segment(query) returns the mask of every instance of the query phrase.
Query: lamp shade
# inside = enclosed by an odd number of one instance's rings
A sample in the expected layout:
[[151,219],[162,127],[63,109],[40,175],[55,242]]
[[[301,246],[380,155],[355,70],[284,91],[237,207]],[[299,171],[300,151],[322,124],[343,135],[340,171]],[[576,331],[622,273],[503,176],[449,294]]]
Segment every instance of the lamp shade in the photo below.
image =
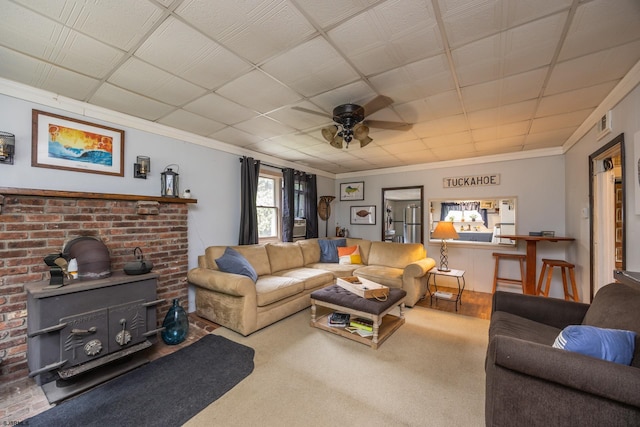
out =
[[444,240],[451,239],[457,239],[460,237],[455,229],[453,222],[447,221],[440,221],[431,235],[431,239],[440,239]]

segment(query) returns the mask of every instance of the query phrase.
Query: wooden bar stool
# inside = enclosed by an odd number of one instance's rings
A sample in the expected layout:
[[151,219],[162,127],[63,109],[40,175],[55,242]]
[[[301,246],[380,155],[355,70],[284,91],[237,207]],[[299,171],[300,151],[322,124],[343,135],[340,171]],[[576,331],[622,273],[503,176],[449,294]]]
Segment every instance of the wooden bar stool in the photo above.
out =
[[[564,291],[564,299],[567,300],[579,301],[575,278],[575,265],[564,260],[548,259],[543,259],[542,262],[543,262],[541,272],[536,291],[536,295],[542,295],[548,297],[554,267],[560,267],[562,274],[563,285]],[[569,272],[569,276],[571,283],[571,295],[568,290],[567,269]],[[544,288],[542,287],[545,279],[545,271],[548,269],[545,286]]]
[[[524,280],[525,276],[524,267],[524,263],[527,255],[515,253],[501,253],[495,252],[492,254],[495,258],[495,268],[494,275],[493,288],[492,293],[495,293],[497,286],[498,282],[506,283],[511,284],[519,284],[523,289],[524,294]],[[520,265],[520,279],[509,278],[499,277],[499,264],[501,259],[510,260],[515,260],[519,261]]]

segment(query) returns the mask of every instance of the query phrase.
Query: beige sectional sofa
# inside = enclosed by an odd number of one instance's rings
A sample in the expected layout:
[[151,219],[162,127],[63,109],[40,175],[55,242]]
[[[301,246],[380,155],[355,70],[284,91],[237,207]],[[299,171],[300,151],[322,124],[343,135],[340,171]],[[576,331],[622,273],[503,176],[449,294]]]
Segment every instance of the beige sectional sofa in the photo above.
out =
[[347,246],[358,245],[363,264],[320,263],[321,253],[318,239],[309,239],[291,243],[271,243],[260,245],[232,246],[252,265],[259,277],[255,283],[247,276],[219,271],[215,260],[223,255],[227,246],[209,246],[203,255],[199,256],[198,267],[189,271],[188,280],[195,288],[196,313],[200,316],[240,333],[245,336],[305,308],[310,306],[310,292],[334,284],[336,277],[357,275],[391,287],[402,288],[407,292],[405,305],[412,306],[426,293],[427,272],[435,266],[435,260],[428,258],[423,244],[406,244],[386,242],[375,242],[359,239],[346,239]]

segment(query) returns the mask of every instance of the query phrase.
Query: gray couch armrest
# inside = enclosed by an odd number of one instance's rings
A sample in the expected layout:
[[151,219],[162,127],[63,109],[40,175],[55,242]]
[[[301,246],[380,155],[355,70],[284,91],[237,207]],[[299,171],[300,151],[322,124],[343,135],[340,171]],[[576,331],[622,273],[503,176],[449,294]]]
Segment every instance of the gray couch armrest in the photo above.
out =
[[[491,338],[487,356],[487,362],[525,375],[561,385],[580,393],[585,393],[640,408],[640,368],[614,363],[572,352],[511,337],[498,335]],[[525,386],[522,391],[526,393]]]
[[241,296],[256,295],[256,287],[254,282],[247,276],[237,274],[221,272],[221,271],[198,267],[190,270],[187,276],[188,282],[196,286],[222,293],[234,296]]
[[538,296],[525,295],[501,291],[495,291],[493,298],[492,313],[498,311],[508,312],[537,322],[561,329],[572,324],[581,324],[590,305],[576,302]]

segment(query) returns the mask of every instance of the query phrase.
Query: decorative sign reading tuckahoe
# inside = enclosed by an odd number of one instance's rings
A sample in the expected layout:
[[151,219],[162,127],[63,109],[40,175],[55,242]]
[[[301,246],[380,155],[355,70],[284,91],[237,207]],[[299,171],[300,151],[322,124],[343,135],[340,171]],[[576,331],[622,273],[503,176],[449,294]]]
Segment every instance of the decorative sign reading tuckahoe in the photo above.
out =
[[488,174],[486,175],[479,175],[456,177],[443,178],[443,187],[446,188],[471,187],[493,185],[500,185],[500,174]]

